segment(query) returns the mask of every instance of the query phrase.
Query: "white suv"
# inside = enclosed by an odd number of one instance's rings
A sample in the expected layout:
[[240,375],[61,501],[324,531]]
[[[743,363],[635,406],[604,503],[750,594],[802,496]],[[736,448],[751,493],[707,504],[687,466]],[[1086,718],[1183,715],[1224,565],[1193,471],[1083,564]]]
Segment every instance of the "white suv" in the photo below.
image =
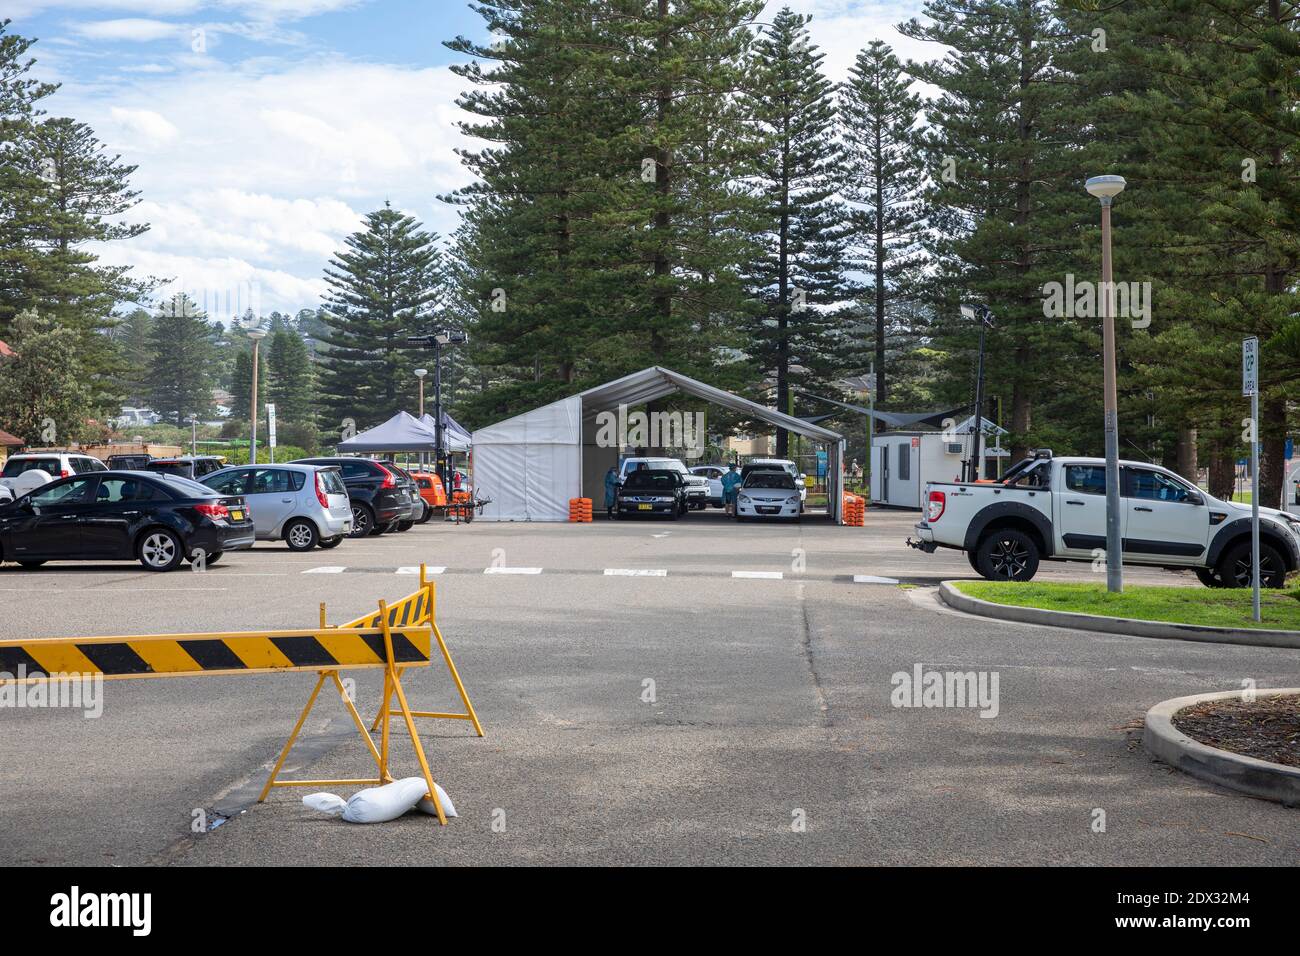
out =
[[98,458],[81,454],[48,452],[44,453],[26,453],[9,456],[0,472],[0,501],[13,500],[50,481],[83,473],[108,470]]
[[37,469],[42,470],[55,479],[90,472],[108,470],[99,459],[92,456],[76,453],[41,452],[17,454],[9,457],[0,471],[0,478],[14,478],[26,471]]

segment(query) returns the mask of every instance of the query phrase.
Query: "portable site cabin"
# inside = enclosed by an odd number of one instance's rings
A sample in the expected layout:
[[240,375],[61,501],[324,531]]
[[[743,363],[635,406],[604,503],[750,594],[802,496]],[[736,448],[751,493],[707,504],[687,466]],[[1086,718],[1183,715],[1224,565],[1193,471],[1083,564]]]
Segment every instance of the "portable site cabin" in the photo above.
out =
[[[922,495],[927,482],[961,480],[963,465],[971,447],[972,417],[946,431],[890,431],[873,437],[870,495],[872,503],[897,507],[920,509],[924,506]],[[980,476],[994,479],[1000,472],[1000,461],[1010,453],[1000,447],[1000,438],[1006,431],[987,419],[983,419],[983,458]]]
[[476,491],[492,499],[481,511],[484,521],[564,521],[568,519],[570,498],[587,497],[600,502],[604,496],[603,477],[607,469],[618,464],[621,442],[612,445],[601,440],[599,415],[609,415],[677,393],[735,410],[748,417],[824,443],[828,458],[828,513],[831,520],[840,523],[843,486],[843,435],[812,423],[793,417],[661,367],[651,367],[472,432],[474,452],[473,479]]

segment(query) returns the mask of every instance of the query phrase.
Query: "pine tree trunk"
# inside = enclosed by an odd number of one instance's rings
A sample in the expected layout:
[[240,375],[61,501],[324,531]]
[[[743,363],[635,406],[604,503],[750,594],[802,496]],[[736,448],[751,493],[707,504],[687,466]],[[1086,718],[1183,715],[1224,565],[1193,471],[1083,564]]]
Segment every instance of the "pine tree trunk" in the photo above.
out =
[[1261,449],[1259,461],[1259,474],[1255,484],[1255,492],[1260,495],[1259,502],[1261,507],[1278,508],[1282,500],[1285,466],[1284,453],[1286,426],[1286,406],[1284,400],[1275,398],[1260,402],[1260,426]]
[[1210,457],[1209,472],[1209,491],[1212,496],[1221,500],[1230,501],[1234,490],[1236,457],[1234,449],[1225,447],[1221,439],[1211,443],[1209,450]]
[[[1011,401],[1011,424],[1010,429],[1016,437],[1016,443],[1011,446],[1011,462],[1015,463],[1029,456],[1031,451],[1023,437],[1031,428],[1031,402],[1022,383],[1017,382],[1013,387]],[[1017,349],[1017,362],[1026,361],[1025,349]]]
[[1196,482],[1198,478],[1197,445],[1197,434],[1195,428],[1179,429],[1177,446],[1175,471],[1192,482]]

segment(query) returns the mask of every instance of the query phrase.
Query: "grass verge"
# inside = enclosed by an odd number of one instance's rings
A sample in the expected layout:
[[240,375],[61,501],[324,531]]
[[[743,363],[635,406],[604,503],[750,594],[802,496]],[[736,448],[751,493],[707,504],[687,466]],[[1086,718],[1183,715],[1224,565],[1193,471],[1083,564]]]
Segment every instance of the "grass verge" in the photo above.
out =
[[1261,590],[1261,624],[1252,621],[1251,589],[1217,589],[1175,586],[1127,586],[1122,594],[1109,594],[1103,584],[967,581],[952,582],[961,592],[971,597],[1000,604],[1123,618],[1224,627],[1300,630],[1300,588]]

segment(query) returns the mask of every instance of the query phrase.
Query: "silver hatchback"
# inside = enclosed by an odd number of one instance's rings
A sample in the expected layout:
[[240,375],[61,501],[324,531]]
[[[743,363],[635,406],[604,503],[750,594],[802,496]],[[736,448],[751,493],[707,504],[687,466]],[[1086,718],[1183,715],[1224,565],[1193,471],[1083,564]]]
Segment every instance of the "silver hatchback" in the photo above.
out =
[[242,495],[245,499],[254,522],[256,538],[263,540],[283,540],[292,551],[308,551],[315,547],[330,548],[337,546],[351,531],[353,518],[349,497],[338,467],[297,464],[230,466],[204,477],[201,483],[223,494]]

